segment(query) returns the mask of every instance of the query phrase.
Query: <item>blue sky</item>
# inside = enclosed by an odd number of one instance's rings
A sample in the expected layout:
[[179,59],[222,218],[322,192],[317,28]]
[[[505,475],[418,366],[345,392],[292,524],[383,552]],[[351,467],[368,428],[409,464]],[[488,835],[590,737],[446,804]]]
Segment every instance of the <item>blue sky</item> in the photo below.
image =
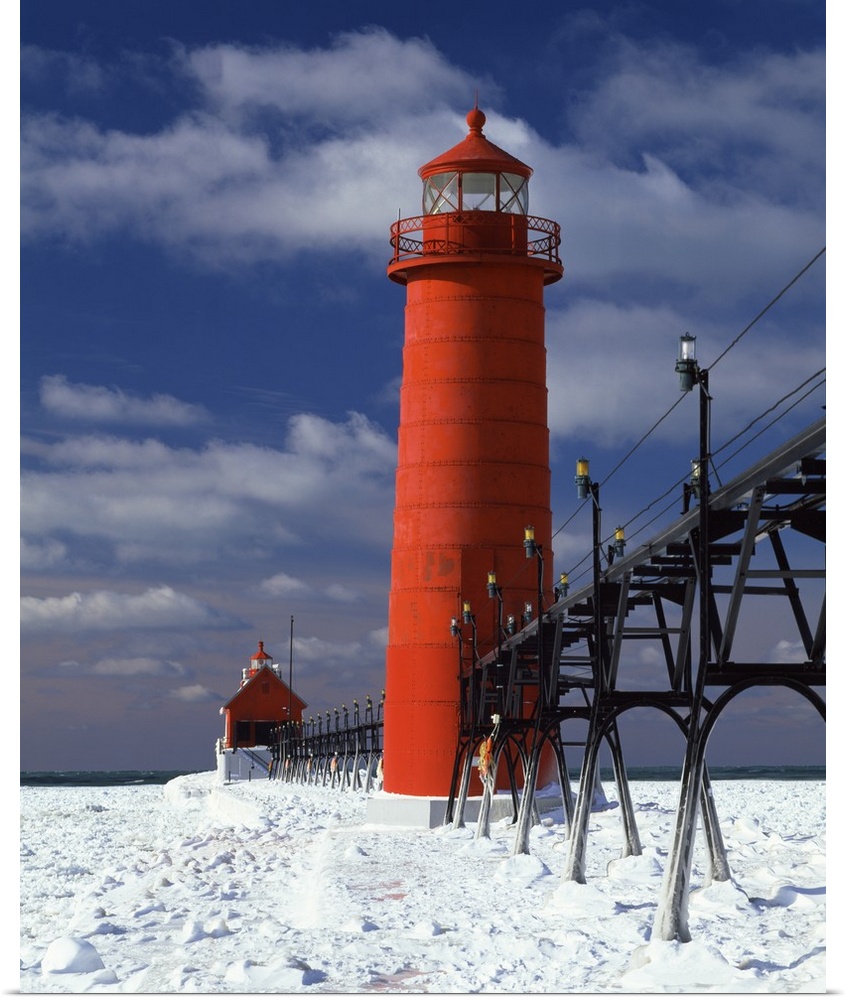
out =
[[[679,334],[696,333],[700,360],[708,366],[825,245],[825,6],[817,0],[535,3],[514,12],[385,4],[27,0],[21,9],[21,363],[22,496],[21,769],[207,768],[223,724],[218,714],[259,639],[285,665],[293,614],[295,687],[314,712],[380,693],[384,668],[404,291],[386,278],[390,224],[420,211],[419,166],[461,140],[477,94],[491,140],[533,167],[530,212],[562,224],[565,279],[546,292],[556,571],[579,568],[590,540],[589,512],[576,513],[574,461],[584,453],[601,482],[605,527],[625,523],[684,476],[698,445],[696,400],[687,398],[618,472],[619,462],[679,397],[673,366]],[[825,260],[823,255],[712,370],[714,445],[718,446],[825,367]],[[743,696],[713,743],[713,762],[822,762],[823,728],[794,694],[764,691]],[[825,401],[822,385],[724,471],[727,477],[817,418]],[[678,763],[678,739],[650,718],[632,725],[630,763]],[[766,659],[788,636],[780,612],[767,609],[745,639],[749,658]]]

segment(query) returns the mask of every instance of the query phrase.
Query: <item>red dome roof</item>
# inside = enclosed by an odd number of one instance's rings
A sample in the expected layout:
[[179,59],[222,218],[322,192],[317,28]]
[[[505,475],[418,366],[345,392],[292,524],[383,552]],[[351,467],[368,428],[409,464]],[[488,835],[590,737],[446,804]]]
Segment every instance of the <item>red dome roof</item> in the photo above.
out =
[[258,649],[256,653],[254,653],[250,661],[260,659],[272,659],[271,655],[266,651],[264,649],[263,641],[259,641],[258,645]]
[[470,131],[464,140],[420,168],[418,172],[420,177],[424,179],[433,174],[451,171],[462,171],[508,172],[529,178],[533,170],[527,165],[491,142],[484,136],[482,129],[486,121],[486,115],[476,106],[468,113],[466,120]]

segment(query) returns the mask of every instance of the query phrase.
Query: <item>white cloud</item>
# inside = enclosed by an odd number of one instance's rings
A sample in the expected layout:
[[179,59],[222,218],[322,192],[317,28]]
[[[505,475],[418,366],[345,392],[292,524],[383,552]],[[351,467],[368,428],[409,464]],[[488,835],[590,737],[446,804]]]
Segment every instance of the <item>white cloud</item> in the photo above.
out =
[[387,640],[387,628],[370,631],[362,641],[333,641],[316,637],[294,638],[295,661],[298,665],[307,664],[320,668],[323,673],[339,667],[347,667],[359,661],[374,658],[379,662],[379,657],[383,658]]
[[355,603],[361,599],[361,595],[356,589],[351,587],[348,584],[336,583],[328,586],[325,592],[327,597],[332,600],[344,603]]
[[383,431],[362,414],[351,413],[345,424],[337,424],[311,414],[299,414],[291,419],[287,439],[288,448],[292,453],[316,458],[333,464],[339,461],[349,462],[362,473],[383,472],[387,466],[393,467],[396,457],[396,445]]
[[387,649],[388,637],[388,629],[386,625],[385,627],[373,630],[369,633],[368,641],[376,647],[383,649]]
[[671,289],[677,298],[697,295],[699,303],[721,308],[758,286],[769,292],[780,276],[786,280],[825,244],[824,214],[800,204],[766,200],[755,186],[738,186],[731,199],[713,196],[706,188],[682,179],[668,164],[650,153],[638,154],[636,166],[623,168],[579,149],[551,149],[541,146],[534,154],[533,211],[562,224],[561,256],[566,270],[563,282],[549,292],[550,300],[569,295],[574,284],[582,295],[587,287],[593,294],[656,301],[656,284],[665,296]]
[[41,634],[56,632],[82,633],[121,630],[190,629],[230,627],[236,623],[232,617],[168,586],[159,586],[138,594],[123,594],[110,591],[99,591],[87,593],[74,592],[63,597],[36,598],[24,596],[21,600],[21,630]]
[[[179,64],[204,95],[205,110],[187,110],[159,133],[135,135],[55,116],[25,117],[22,130],[22,232],[31,239],[48,233],[84,241],[118,229],[197,257],[214,267],[231,261],[278,260],[305,247],[320,251],[359,249],[382,267],[386,232],[397,209],[415,215],[421,200],[417,167],[464,133],[463,115],[454,111],[474,88],[471,79],[423,40],[400,40],[381,29],[341,35],[329,49],[216,47],[183,52]],[[577,141],[555,147],[522,122],[496,114],[496,87],[489,88],[488,136],[534,166],[532,211],[563,223],[564,255],[571,284],[626,281],[632,293],[644,274],[710,289],[715,299],[738,294],[758,277],[787,272],[818,249],[824,240],[824,55],[820,52],[777,55],[761,51],[734,63],[708,65],[682,46],[636,44],[622,39],[593,87],[570,110]]]
[[318,124],[325,130],[332,129],[339,121],[371,123],[375,118],[395,119],[398,106],[411,113],[439,106],[448,99],[471,92],[475,81],[468,74],[450,65],[426,38],[398,39],[383,28],[375,27],[337,35],[330,48],[301,51],[290,45],[262,49],[220,45],[183,52],[184,69],[201,84],[209,101],[227,115],[243,116],[259,108],[266,114],[270,109]]
[[[242,562],[274,553],[279,545],[352,538],[359,544],[385,546],[384,524],[391,516],[397,446],[378,426],[354,412],[340,424],[302,413],[291,419],[285,450],[213,441],[198,449],[171,447],[158,440],[132,441],[114,436],[88,435],[26,446],[30,455],[38,459],[40,467],[22,472],[21,528],[25,539],[37,539],[42,553],[51,552],[54,564],[62,553],[52,540],[61,541],[72,564],[87,540],[109,548],[112,559],[126,564],[152,560],[169,564],[211,562],[224,557]],[[281,576],[274,586],[286,585]]]
[[[228,212],[221,210],[224,191],[249,189],[267,168],[267,150],[261,140],[233,134],[220,124],[210,120],[182,120],[157,135],[137,136],[117,131],[101,132],[94,126],[80,121],[64,121],[55,116],[26,118],[22,127],[22,228],[32,233],[61,232],[72,239],[85,240],[129,225],[142,237],[172,243],[169,229],[177,243],[195,244],[199,250],[212,228],[217,239],[226,238]],[[211,208],[222,212],[216,222],[205,216]]]
[[181,686],[168,693],[169,698],[189,704],[196,704],[210,702],[217,702],[221,700],[221,696],[200,684]]
[[317,636],[297,637],[294,641],[294,687],[310,693],[310,702],[314,708],[334,704],[340,705],[345,699],[349,710],[353,710],[352,699],[358,699],[361,710],[365,709],[365,699],[368,694],[377,702],[384,683],[384,669],[387,627],[368,631],[359,638],[346,637],[335,640]]
[[311,589],[306,583],[285,573],[278,573],[262,581],[259,588],[263,596],[272,598],[309,593]]
[[104,85],[104,73],[102,67],[91,59],[72,53],[67,53],[50,50],[31,45],[22,45],[20,52],[20,70],[22,80],[41,81],[53,78],[60,78],[65,88],[72,93],[87,94],[99,92]]
[[67,419],[101,423],[144,424],[158,426],[189,426],[207,419],[208,415],[204,407],[183,402],[169,395],[158,394],[145,398],[127,393],[117,388],[71,383],[62,375],[44,376],[40,382],[40,402],[48,412]]
[[[704,367],[711,364],[739,332],[691,308],[687,313],[670,306],[621,305],[594,299],[576,299],[564,309],[548,312],[547,328],[550,431],[553,437],[583,436],[603,447],[637,442],[676,400],[678,381],[674,368],[679,336],[690,329],[697,334],[697,352]],[[809,331],[799,340],[793,328],[770,326],[768,349],[762,351],[755,337],[733,349],[730,360],[714,366],[711,377],[712,419],[715,446],[826,364],[823,331]],[[677,441],[685,425],[694,426],[690,416],[692,401],[678,400],[681,411],[654,430],[656,440]]]
[[637,43],[618,38],[609,61],[610,70],[591,92],[582,94],[571,119],[583,145],[602,150],[616,162],[624,162],[633,150],[649,150],[689,177],[699,178],[706,187],[718,182],[722,196],[732,200],[732,190],[713,178],[733,176],[749,191],[760,191],[776,201],[800,199],[820,208],[824,195],[825,103],[825,54],[822,50],[784,54],[759,49],[715,65],[705,64],[694,49],[674,42]]
[[21,544],[20,564],[22,569],[35,571],[48,569],[62,564],[67,557],[67,548],[63,543],[53,540],[32,540],[22,539]]
[[184,676],[186,671],[180,664],[149,657],[136,657],[128,658],[110,657],[95,661],[87,672],[95,676],[128,677],[148,676],[153,677],[177,677]]
[[801,642],[782,639],[775,644],[764,657],[764,662],[779,663],[800,663],[807,661],[807,657],[804,647]]

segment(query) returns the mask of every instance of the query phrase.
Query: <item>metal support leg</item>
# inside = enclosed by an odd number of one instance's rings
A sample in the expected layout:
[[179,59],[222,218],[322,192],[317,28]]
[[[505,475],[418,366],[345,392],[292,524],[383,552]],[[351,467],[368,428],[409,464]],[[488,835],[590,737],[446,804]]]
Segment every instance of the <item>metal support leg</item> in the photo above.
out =
[[462,740],[459,736],[455,755],[449,793],[447,801],[444,822],[447,826],[452,824],[455,812],[456,797],[459,780],[459,776],[462,760]]
[[701,805],[703,817],[703,827],[709,851],[711,877],[713,881],[721,882],[730,881],[731,873],[726,850],[722,835],[713,795],[713,790],[707,766],[705,763],[703,770],[701,797]]
[[519,805],[517,789],[517,782],[514,761],[509,751],[504,750],[509,779],[512,804],[512,812],[511,825],[516,824],[519,812]]
[[483,791],[476,832],[476,839],[490,839],[490,818],[492,802],[496,786],[496,775],[499,756],[499,752],[495,752],[492,756],[490,770],[483,783]]
[[694,740],[685,757],[673,843],[669,854],[655,918],[654,936],[662,940],[687,942],[691,940],[688,924],[688,902],[693,850],[704,766],[704,748],[700,747],[698,740]]
[[555,753],[562,799],[562,803],[566,837],[569,838],[572,828],[574,813],[572,790],[564,753],[560,738],[560,732],[557,739],[552,740]]
[[563,877],[565,881],[585,882],[587,832],[590,818],[599,758],[599,740],[589,738],[585,748],[585,756],[583,762],[573,824],[571,832],[570,847]]
[[616,724],[614,721],[607,737],[607,741],[611,749],[613,766],[620,802],[624,833],[624,848],[622,857],[639,856],[643,853],[636,824],[625,765]]
[[517,819],[517,830],[512,855],[529,854],[528,840],[529,830],[536,815],[535,798],[535,793],[540,761],[542,742],[534,744],[525,777],[523,792]]
[[452,829],[460,829],[465,827],[464,815],[472,771],[472,763],[474,746],[472,742],[467,745],[465,754],[461,782],[456,804],[454,817],[452,821]]

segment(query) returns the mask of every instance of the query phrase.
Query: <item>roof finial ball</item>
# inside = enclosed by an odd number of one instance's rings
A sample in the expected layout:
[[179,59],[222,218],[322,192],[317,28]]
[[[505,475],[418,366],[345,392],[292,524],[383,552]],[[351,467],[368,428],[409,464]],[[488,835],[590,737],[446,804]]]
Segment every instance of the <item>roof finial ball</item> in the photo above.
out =
[[481,134],[484,125],[486,121],[486,115],[476,106],[466,115],[466,120],[471,132],[472,133]]

